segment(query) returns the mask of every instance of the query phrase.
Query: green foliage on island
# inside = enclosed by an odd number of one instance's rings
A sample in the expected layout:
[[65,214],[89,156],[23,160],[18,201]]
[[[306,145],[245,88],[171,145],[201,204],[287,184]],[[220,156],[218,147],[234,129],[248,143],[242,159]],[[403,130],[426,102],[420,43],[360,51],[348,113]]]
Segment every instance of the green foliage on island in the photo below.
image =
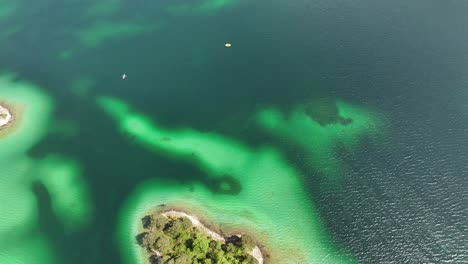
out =
[[249,254],[255,245],[254,240],[246,235],[240,237],[236,236],[232,236],[225,239],[225,242],[214,240],[206,233],[193,226],[190,220],[185,217],[166,217],[158,214],[145,216],[142,220],[144,232],[136,236],[138,244],[148,251],[150,263],[165,264],[258,264],[257,260]]

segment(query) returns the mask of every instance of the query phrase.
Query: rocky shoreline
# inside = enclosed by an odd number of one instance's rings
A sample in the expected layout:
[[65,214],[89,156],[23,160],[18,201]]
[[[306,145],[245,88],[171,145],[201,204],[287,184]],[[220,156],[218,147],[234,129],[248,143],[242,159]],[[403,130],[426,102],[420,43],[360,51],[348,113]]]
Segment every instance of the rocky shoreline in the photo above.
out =
[[[217,233],[211,230],[201,223],[199,219],[192,215],[190,215],[182,211],[171,210],[163,212],[160,214],[166,217],[185,217],[189,219],[192,223],[192,225],[198,228],[204,232],[210,235],[210,237],[214,240],[218,240],[224,242],[226,241],[226,239]],[[251,250],[250,254],[258,261],[258,264],[262,264],[264,263],[263,259],[263,255],[259,247],[257,245]],[[241,235],[236,234],[236,236],[241,237]]]

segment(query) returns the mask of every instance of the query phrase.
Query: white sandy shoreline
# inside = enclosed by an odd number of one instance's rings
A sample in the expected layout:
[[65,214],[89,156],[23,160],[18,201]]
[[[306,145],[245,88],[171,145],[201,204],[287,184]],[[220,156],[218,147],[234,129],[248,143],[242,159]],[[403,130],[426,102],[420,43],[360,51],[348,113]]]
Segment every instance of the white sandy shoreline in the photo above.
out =
[[[160,214],[166,217],[185,217],[189,219],[195,227],[196,227],[210,235],[214,240],[225,242],[225,240],[222,236],[203,225],[199,220],[199,219],[182,211],[170,210],[168,211],[163,212]],[[263,264],[264,262],[263,255],[259,247],[255,246],[250,253],[257,260],[259,264]]]
[[189,219],[195,227],[196,227],[207,233],[215,240],[225,242],[225,239],[221,236],[220,235],[204,226],[197,218],[188,214],[184,212],[172,210],[164,212],[161,214],[166,217],[185,217]]
[[1,105],[0,106],[0,127],[7,125],[11,120],[12,118],[12,116],[9,110],[5,107]]

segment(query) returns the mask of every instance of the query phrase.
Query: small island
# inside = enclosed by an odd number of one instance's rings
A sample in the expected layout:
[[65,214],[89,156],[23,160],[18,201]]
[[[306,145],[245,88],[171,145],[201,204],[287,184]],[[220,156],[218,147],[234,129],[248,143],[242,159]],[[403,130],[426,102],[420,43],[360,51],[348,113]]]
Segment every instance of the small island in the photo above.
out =
[[5,104],[0,103],[0,129],[7,126],[12,120],[12,115]]
[[23,110],[24,107],[20,105],[16,104],[6,103],[4,100],[3,102],[0,98],[0,139],[6,136],[7,136],[13,132],[17,129],[19,124],[19,120],[22,114]]
[[259,248],[251,237],[247,235],[233,235],[224,237],[204,226],[197,218],[182,211],[171,211],[160,212],[147,215],[141,219],[142,221],[143,232],[137,235],[136,238],[138,245],[146,250],[148,262],[152,264],[259,264],[263,264],[263,257]]

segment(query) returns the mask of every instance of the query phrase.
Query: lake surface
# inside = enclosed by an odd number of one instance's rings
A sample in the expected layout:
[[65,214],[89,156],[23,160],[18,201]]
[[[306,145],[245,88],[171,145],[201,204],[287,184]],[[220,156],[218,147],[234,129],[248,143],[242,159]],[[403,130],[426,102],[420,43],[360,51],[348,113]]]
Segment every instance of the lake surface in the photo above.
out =
[[280,1],[210,0],[182,1],[104,0],[100,1],[4,0],[0,4],[0,101],[19,108],[11,133],[0,131],[0,263],[136,263],[142,260],[133,239],[141,214],[163,203],[191,210],[211,224],[225,230],[247,230],[256,236],[276,263],[468,263],[468,37],[466,33],[468,2],[458,1],[346,1]]

